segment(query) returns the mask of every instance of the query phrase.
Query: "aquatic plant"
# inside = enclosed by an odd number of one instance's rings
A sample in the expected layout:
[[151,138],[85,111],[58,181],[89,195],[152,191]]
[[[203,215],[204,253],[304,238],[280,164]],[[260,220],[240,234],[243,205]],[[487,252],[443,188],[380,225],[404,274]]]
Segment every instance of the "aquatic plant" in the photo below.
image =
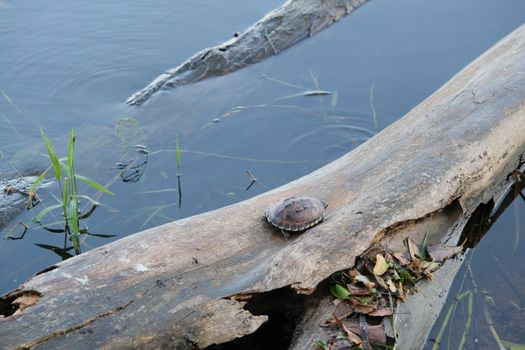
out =
[[[33,219],[36,223],[41,223],[42,219],[49,213],[59,209],[62,213],[64,229],[57,230],[43,227],[52,232],[64,232],[64,248],[54,247],[39,245],[44,248],[49,249],[61,256],[61,257],[66,258],[70,256],[67,251],[73,248],[76,254],[81,254],[80,237],[81,234],[86,234],[104,237],[110,237],[113,235],[98,235],[89,233],[86,227],[83,227],[82,221],[90,216],[99,204],[98,202],[86,195],[79,194],[78,185],[78,180],[101,192],[108,194],[113,194],[108,189],[89,178],[76,173],[75,168],[74,148],[75,140],[75,130],[71,129],[68,142],[67,157],[59,158],[51,142],[46,135],[44,131],[40,129],[41,135],[46,147],[51,164],[37,179],[29,190],[29,201],[31,202],[36,195],[35,191],[39,183],[42,181],[49,171],[53,170],[55,180],[57,181],[60,193],[60,197],[54,196],[58,203],[47,207],[39,212]],[[81,199],[91,203],[91,208],[84,213],[81,212],[80,205]],[[67,248],[67,243],[68,239],[71,243],[72,247]]]

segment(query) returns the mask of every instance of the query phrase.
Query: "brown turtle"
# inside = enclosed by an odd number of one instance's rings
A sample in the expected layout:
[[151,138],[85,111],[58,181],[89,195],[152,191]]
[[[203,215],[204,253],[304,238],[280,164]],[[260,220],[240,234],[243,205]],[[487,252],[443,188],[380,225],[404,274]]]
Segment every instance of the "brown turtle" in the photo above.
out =
[[281,229],[282,233],[287,237],[290,233],[303,231],[321,222],[324,216],[327,203],[324,202],[312,197],[302,196],[294,196],[285,199],[268,208],[265,213],[266,220],[277,228]]

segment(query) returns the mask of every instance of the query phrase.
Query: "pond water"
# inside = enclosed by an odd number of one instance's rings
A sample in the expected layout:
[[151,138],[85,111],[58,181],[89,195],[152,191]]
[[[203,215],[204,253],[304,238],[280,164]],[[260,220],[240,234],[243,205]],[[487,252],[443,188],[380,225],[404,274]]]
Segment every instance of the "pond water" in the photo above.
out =
[[[330,28],[266,61],[233,74],[161,93],[139,108],[127,106],[123,101],[166,69],[174,67],[199,50],[226,40],[236,31],[241,31],[282,2],[275,0],[262,2],[166,1],[88,2],[59,0],[46,2],[0,0],[0,121],[0,179],[14,177],[15,170],[23,174],[36,174],[48,165],[38,127],[44,128],[61,156],[66,154],[67,135],[71,127],[76,129],[76,164],[78,172],[102,183],[109,183],[113,196],[104,195],[99,199],[103,203],[87,221],[91,233],[118,235],[114,238],[89,237],[82,242],[84,249],[89,249],[147,228],[244,200],[302,176],[343,155],[403,115],[432,93],[468,63],[525,21],[525,4],[522,0],[488,1],[471,0],[431,2],[374,0]],[[33,224],[24,240],[0,240],[0,294],[13,289],[34,273],[60,260],[57,256],[33,244],[40,243],[61,246],[63,236],[50,233]],[[514,243],[515,221],[523,216],[525,204],[515,211],[509,210],[493,229],[507,234],[491,232],[486,240],[496,256],[507,256]],[[28,222],[42,207],[25,212],[2,230],[2,237],[6,237],[16,221]],[[472,267],[485,269],[483,282],[486,289],[495,281],[486,275],[494,273],[481,259],[472,261]],[[315,89],[331,91],[331,96],[290,97],[300,92]],[[54,204],[55,185],[39,193],[45,206]],[[512,260],[502,259],[503,264],[523,262],[523,249],[518,249]],[[179,188],[176,144],[179,140],[181,161]],[[525,276],[522,270],[513,272],[523,289]],[[119,178],[118,163],[133,165]],[[137,151],[136,145],[146,146],[149,156]],[[92,189],[81,187],[82,194],[94,195]],[[248,171],[258,179],[251,187]]]

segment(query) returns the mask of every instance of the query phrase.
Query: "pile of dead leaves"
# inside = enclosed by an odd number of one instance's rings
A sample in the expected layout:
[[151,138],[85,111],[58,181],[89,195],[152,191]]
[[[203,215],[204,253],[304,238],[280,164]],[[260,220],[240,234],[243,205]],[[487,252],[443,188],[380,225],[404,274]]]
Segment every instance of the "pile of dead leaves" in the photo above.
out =
[[335,336],[327,342],[320,340],[316,343],[317,347],[327,350],[344,348],[361,349],[393,348],[396,340],[386,334],[384,318],[393,315],[399,302],[405,301],[408,295],[417,292],[416,282],[423,279],[432,279],[432,272],[439,268],[442,262],[453,257],[462,252],[463,246],[452,247],[439,243],[425,245],[425,249],[420,249],[413,240],[406,239],[406,252],[373,251],[357,259],[355,267],[335,278],[337,282],[332,285],[330,290],[335,299],[336,308],[332,319],[327,321],[327,326],[334,326],[343,331],[343,335]]

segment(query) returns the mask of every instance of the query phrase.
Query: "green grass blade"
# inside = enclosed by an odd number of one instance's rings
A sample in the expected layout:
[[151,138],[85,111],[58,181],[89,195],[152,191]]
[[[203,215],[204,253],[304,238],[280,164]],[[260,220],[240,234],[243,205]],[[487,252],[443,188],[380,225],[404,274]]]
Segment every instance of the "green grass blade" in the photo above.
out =
[[35,222],[39,223],[44,216],[53,210],[57,209],[58,208],[62,208],[62,204],[55,204],[44,209],[37,214],[33,219]]
[[56,201],[56,202],[61,204],[62,206],[62,202],[61,198],[57,197],[55,194],[51,193],[50,194]]
[[15,106],[14,102],[11,99],[4,91],[0,91],[1,95],[2,94],[4,98],[10,105]]
[[140,228],[142,229],[164,208],[162,207],[158,207],[153,211],[143,223]]
[[[508,259],[510,260],[515,254],[519,246],[520,236],[520,231],[521,233],[520,226],[520,216],[521,218],[520,202],[515,200],[513,204],[514,208],[514,218],[515,228],[514,233],[515,231],[514,243],[512,249],[512,250]],[[520,192],[519,186],[519,182],[518,182],[514,185],[515,195],[517,197],[519,192]]]
[[474,305],[474,297],[472,291],[468,291],[467,306],[467,317],[464,328],[463,333],[458,346],[458,350],[463,350],[464,347],[467,340],[471,325],[472,321]]
[[12,130],[19,138],[20,140],[24,140],[24,139],[20,134],[15,127],[8,118],[7,116],[0,112],[0,116],[4,119],[4,121]]
[[49,166],[48,168],[43,171],[33,183],[29,190],[30,192],[34,192],[34,191],[36,188],[44,178],[49,170],[50,170],[52,166]]
[[178,188],[166,188],[164,189],[152,190],[135,192],[134,194],[150,194],[163,193],[174,192],[178,192]]
[[73,200],[69,202],[68,209],[68,214],[69,220],[71,224],[71,228],[73,235],[78,235],[79,231],[78,212],[77,200]]
[[76,234],[72,234],[70,237],[72,244],[74,248],[75,252],[77,255],[81,253],[80,242],[79,234],[77,232]]
[[62,170],[66,175],[67,177],[71,178],[71,170],[69,166],[66,162],[67,160],[67,158],[63,158],[59,159],[59,165]]
[[112,195],[114,194],[111,192],[103,186],[92,180],[84,176],[78,174],[74,174],[75,178],[83,182],[87,185],[100,191],[101,192]]
[[[48,167],[48,168],[43,171],[33,183],[29,189],[29,192],[30,196],[35,193],[36,188],[41,182],[43,180],[47,173],[51,168],[51,166]],[[27,199],[30,201],[31,199],[32,198]]]
[[328,345],[325,341],[321,339],[317,339],[314,343],[314,345],[318,348],[322,349],[323,350],[328,350],[330,349]]
[[446,315],[444,319],[443,320],[437,335],[435,338],[432,350],[439,350],[448,324],[451,322],[451,318],[457,306],[457,302],[456,302],[451,305],[450,305]]
[[101,205],[101,203],[97,201],[86,195],[74,195],[73,198],[76,199],[84,199],[96,206]]
[[43,129],[40,129],[42,140],[43,138],[48,153],[50,157],[54,170],[55,174],[56,181],[60,181],[61,177],[61,173],[60,168],[59,161],[55,151],[50,140],[47,137]]
[[62,202],[63,206],[67,206],[69,201],[70,201],[70,195],[69,191],[70,179],[69,177],[65,177],[64,180],[64,186],[62,194]]
[[160,205],[162,206],[153,207],[154,210],[152,212],[144,222],[141,226],[141,230],[142,229],[156,216],[164,209],[172,206],[176,204],[177,203],[170,203],[172,204]]
[[74,150],[75,134],[75,130],[73,129],[71,129],[70,134],[68,145],[68,155],[67,159],[68,163],[68,166],[70,170],[74,169]]
[[525,350],[525,344],[519,344],[510,342],[503,340],[502,339],[502,343],[510,350]]

